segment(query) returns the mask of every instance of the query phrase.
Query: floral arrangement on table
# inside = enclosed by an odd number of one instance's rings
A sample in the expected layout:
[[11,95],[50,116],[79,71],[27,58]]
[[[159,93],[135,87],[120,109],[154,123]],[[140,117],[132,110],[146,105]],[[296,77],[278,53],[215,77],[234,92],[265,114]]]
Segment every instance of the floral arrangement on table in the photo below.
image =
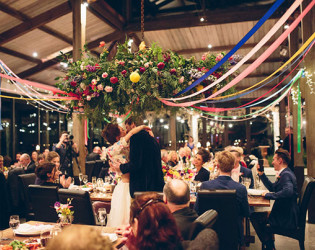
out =
[[[55,78],[58,80],[57,87],[61,90],[65,91],[70,96],[78,97],[80,100],[70,101],[65,103],[70,109],[70,114],[74,111],[85,112],[87,117],[98,121],[114,116],[123,115],[130,111],[134,114],[139,114],[145,111],[158,111],[166,108],[157,98],[169,98],[180,91],[192,84],[194,80],[200,77],[225,56],[224,51],[216,55],[208,53],[204,54],[201,60],[197,60],[193,57],[187,59],[169,50],[164,52],[161,47],[154,44],[148,49],[142,41],[139,47],[139,51],[135,53],[131,53],[127,41],[123,44],[119,44],[117,48],[117,52],[112,61],[108,61],[107,58],[109,53],[105,46],[104,42],[99,43],[103,50],[98,59],[93,56],[85,49],[81,60],[73,62],[66,55],[62,54],[61,59],[68,64],[68,69],[65,77]],[[195,91],[199,90],[211,83],[228,71],[235,62],[235,58],[232,57],[212,74],[201,84],[196,87]],[[215,87],[214,92],[226,85],[227,81],[223,81]],[[207,90],[203,95],[207,95],[211,94],[211,90]],[[235,76],[231,76],[227,80],[229,81]]]
[[60,220],[61,224],[70,224],[72,223],[74,211],[71,211],[71,208],[73,208],[73,206],[71,206],[72,199],[68,198],[67,200],[67,204],[61,204],[59,201],[55,202],[54,207],[57,213]]
[[193,180],[194,176],[195,176],[195,172],[191,169],[187,167],[182,169],[183,170],[178,170],[172,169],[168,166],[166,165],[162,165],[162,170],[165,179],[169,178],[173,179],[180,179],[189,181]]

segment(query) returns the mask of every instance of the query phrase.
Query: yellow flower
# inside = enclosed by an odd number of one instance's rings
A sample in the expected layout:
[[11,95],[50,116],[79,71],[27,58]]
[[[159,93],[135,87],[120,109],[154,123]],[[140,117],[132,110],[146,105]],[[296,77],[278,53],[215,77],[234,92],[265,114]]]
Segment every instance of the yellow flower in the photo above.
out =
[[131,82],[135,83],[139,82],[140,78],[140,76],[137,72],[133,72],[130,74],[130,78]]
[[142,41],[139,46],[139,50],[141,51],[146,49],[146,46],[144,41]]
[[199,91],[203,89],[205,87],[201,85],[198,85],[196,88],[197,91]]

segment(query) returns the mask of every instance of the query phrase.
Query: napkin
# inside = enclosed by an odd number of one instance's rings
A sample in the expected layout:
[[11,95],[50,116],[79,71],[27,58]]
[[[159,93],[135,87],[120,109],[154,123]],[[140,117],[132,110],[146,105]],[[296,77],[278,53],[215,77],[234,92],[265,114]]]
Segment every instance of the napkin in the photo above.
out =
[[266,190],[252,189],[248,189],[247,191],[249,195],[257,196],[261,196],[263,192],[267,191]]

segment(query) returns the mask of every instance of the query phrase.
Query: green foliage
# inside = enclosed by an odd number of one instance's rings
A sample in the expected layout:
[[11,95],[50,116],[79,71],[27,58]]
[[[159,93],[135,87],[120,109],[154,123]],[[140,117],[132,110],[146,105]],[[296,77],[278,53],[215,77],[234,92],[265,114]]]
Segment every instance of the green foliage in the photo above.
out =
[[[79,99],[66,104],[69,108],[71,113],[74,111],[84,112],[88,118],[96,122],[105,119],[109,119],[114,115],[121,115],[126,114],[130,109],[133,114],[140,114],[146,111],[157,111],[167,108],[157,98],[170,98],[175,94],[189,86],[194,80],[200,77],[217,63],[224,55],[224,53],[213,55],[209,53],[204,54],[201,61],[197,61],[194,57],[187,59],[171,51],[164,51],[156,44],[152,44],[151,48],[147,48],[134,53],[129,52],[127,40],[125,43],[117,45],[117,53],[112,61],[107,61],[108,51],[104,48],[98,59],[90,55],[86,47],[81,61],[71,62],[66,54],[61,54],[60,58],[64,61],[68,63],[68,70],[65,78],[60,78],[56,86],[60,89],[66,92],[71,96],[75,96]],[[226,62],[205,81],[200,85],[204,87],[223,75],[231,66],[230,62]],[[138,82],[131,82],[130,75],[134,72],[138,73],[140,78]],[[226,85],[225,80],[215,87],[219,89]],[[211,90],[204,93],[207,95],[211,94]],[[105,46],[102,41],[100,47]],[[200,97],[196,96],[192,100]]]

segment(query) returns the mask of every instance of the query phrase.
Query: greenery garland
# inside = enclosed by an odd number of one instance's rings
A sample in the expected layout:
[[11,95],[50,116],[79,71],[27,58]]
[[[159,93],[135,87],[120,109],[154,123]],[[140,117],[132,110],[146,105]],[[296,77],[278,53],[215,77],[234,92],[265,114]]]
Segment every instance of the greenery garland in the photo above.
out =
[[[117,52],[112,61],[107,60],[109,52],[107,50],[104,42],[100,42],[100,47],[103,47],[103,51],[98,58],[94,57],[86,48],[83,52],[82,60],[73,62],[66,55],[62,54],[62,60],[68,64],[66,76],[57,78],[58,82],[57,87],[66,92],[71,96],[75,96],[80,99],[64,103],[70,108],[70,115],[74,111],[84,112],[87,117],[94,121],[100,121],[115,116],[120,116],[126,114],[129,110],[134,115],[142,114],[146,111],[153,111],[157,112],[171,108],[163,105],[157,98],[169,98],[180,91],[184,89],[196,79],[200,77],[225,56],[224,51],[216,55],[208,53],[204,54],[201,60],[197,60],[193,57],[187,59],[169,50],[164,52],[158,45],[154,44],[149,48],[145,47],[144,42],[140,44],[138,52],[132,54],[127,41],[123,44],[119,44],[117,48]],[[228,62],[225,63],[206,80],[200,85],[196,87],[194,91],[200,90],[223,75],[235,62],[235,58],[231,57]],[[226,85],[226,81],[222,81],[214,90],[209,90],[203,93],[203,97],[208,95]],[[229,81],[235,76],[231,76],[226,80]],[[190,99],[200,98],[200,96]]]

